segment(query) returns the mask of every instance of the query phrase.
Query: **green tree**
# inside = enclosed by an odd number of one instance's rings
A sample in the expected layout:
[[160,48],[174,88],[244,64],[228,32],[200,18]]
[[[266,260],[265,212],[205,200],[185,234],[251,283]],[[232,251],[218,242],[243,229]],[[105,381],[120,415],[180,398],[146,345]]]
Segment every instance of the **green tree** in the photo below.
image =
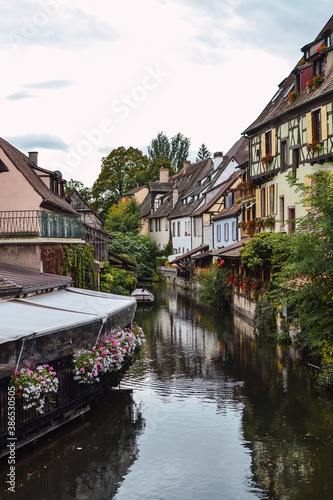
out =
[[128,233],[117,233],[115,238],[109,243],[109,248],[118,254],[135,261],[137,265],[137,277],[139,281],[151,280],[154,278],[156,271],[156,259],[159,253],[159,250],[156,242],[150,236],[140,235],[135,235]]
[[75,179],[71,179],[68,181],[66,181],[64,192],[64,195],[67,196],[70,194],[73,189],[76,189],[82,197],[87,203],[91,203],[93,201],[93,197],[91,188],[86,187],[82,182],[74,180]]
[[129,295],[136,287],[136,279],[131,272],[125,270],[112,267],[110,264],[105,262],[104,267],[101,273],[100,282],[100,289],[102,292],[113,293],[123,295]]
[[140,207],[135,198],[131,198],[130,200],[120,200],[118,204],[112,206],[109,210],[106,218],[105,229],[106,231],[111,233],[116,232],[138,234],[140,227]]
[[189,150],[190,144],[190,139],[185,137],[182,133],[178,133],[170,139],[162,132],[159,132],[156,138],[152,140],[150,146],[148,146],[148,154],[150,159],[153,160],[158,158],[162,158],[170,161],[174,169],[178,171],[183,167],[183,163],[187,158]]
[[203,143],[199,149],[197,154],[196,161],[197,162],[202,161],[200,160],[206,159],[211,157],[211,153],[207,148],[204,143]]
[[279,284],[279,288],[275,295],[275,301],[283,301],[293,308],[293,317],[298,323],[300,330],[297,339],[307,351],[321,358],[324,370],[320,377],[321,382],[325,385],[333,386],[333,239],[333,177],[331,172],[322,171],[312,176],[313,186],[306,186],[291,176],[289,178],[290,182],[301,195],[302,201],[306,208],[312,207],[305,216],[297,221],[298,230],[293,237],[293,252],[292,259],[288,261],[275,278]]
[[94,208],[105,216],[109,208],[118,201],[126,191],[130,190],[136,186],[136,177],[144,172],[148,165],[148,158],[139,150],[132,147],[126,148],[121,147],[112,150],[110,154],[102,159],[101,173],[99,175],[92,188],[92,192],[95,199]]
[[240,251],[241,259],[242,264],[246,265],[250,270],[263,269],[272,269],[273,272],[280,271],[290,257],[292,252],[292,238],[288,235],[280,233],[268,232],[266,231],[259,234],[255,234],[251,240],[244,244]]

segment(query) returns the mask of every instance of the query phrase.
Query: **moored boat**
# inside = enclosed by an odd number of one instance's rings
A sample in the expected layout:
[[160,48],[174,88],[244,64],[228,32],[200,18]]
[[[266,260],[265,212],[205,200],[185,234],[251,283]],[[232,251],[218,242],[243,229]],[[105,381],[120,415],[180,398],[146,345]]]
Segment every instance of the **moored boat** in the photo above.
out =
[[148,304],[153,302],[154,300],[154,295],[148,290],[144,288],[138,288],[132,292],[131,296],[136,300],[138,304]]

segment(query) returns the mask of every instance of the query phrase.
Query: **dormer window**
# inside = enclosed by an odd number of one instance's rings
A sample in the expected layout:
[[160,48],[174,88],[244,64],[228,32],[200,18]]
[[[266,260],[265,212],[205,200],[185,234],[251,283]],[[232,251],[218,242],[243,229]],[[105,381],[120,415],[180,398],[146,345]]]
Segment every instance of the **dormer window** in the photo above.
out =
[[304,53],[304,58],[305,60],[309,59],[310,55],[309,49],[306,49]]
[[325,45],[326,47],[330,47],[331,46],[331,42],[330,35],[327,35],[325,38]]

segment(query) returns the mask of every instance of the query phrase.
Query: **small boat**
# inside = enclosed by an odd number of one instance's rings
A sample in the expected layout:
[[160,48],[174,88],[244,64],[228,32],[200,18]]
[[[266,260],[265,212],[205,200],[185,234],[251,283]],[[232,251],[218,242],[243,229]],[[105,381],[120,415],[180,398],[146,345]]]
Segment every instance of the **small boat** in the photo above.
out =
[[144,288],[139,288],[134,290],[131,294],[132,297],[136,300],[138,304],[145,304],[152,303],[154,300],[154,295],[148,290]]

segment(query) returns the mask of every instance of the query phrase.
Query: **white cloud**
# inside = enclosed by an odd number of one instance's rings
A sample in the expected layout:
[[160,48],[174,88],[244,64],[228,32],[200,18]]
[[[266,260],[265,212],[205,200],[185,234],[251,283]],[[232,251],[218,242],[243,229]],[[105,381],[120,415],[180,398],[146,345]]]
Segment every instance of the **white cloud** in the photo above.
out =
[[[141,2],[126,0],[119,2],[108,0],[45,0],[37,2],[29,0],[3,0],[1,4],[0,29],[0,52],[3,68],[2,81],[0,126],[3,136],[29,138],[34,133],[33,141],[20,141],[23,153],[31,147],[40,151],[40,164],[46,168],[62,170],[65,178],[74,178],[90,186],[99,175],[102,156],[119,146],[145,148],[161,129],[171,136],[179,132],[190,138],[194,157],[203,141],[210,151],[228,150],[246,127],[252,123],[275,92],[279,83],[290,71],[300,56],[299,48],[314,38],[330,17],[331,7],[327,0],[316,6],[316,21],[309,14],[310,2],[297,0],[293,4],[284,0],[277,4],[271,0],[264,4],[258,0],[214,0],[208,3],[201,0],[145,0]],[[31,36],[23,36],[23,25],[28,30],[28,21],[32,23]],[[38,13],[47,7],[51,8],[47,19]],[[14,34],[20,35],[16,43],[9,37]],[[154,79],[149,71],[164,75]]]

